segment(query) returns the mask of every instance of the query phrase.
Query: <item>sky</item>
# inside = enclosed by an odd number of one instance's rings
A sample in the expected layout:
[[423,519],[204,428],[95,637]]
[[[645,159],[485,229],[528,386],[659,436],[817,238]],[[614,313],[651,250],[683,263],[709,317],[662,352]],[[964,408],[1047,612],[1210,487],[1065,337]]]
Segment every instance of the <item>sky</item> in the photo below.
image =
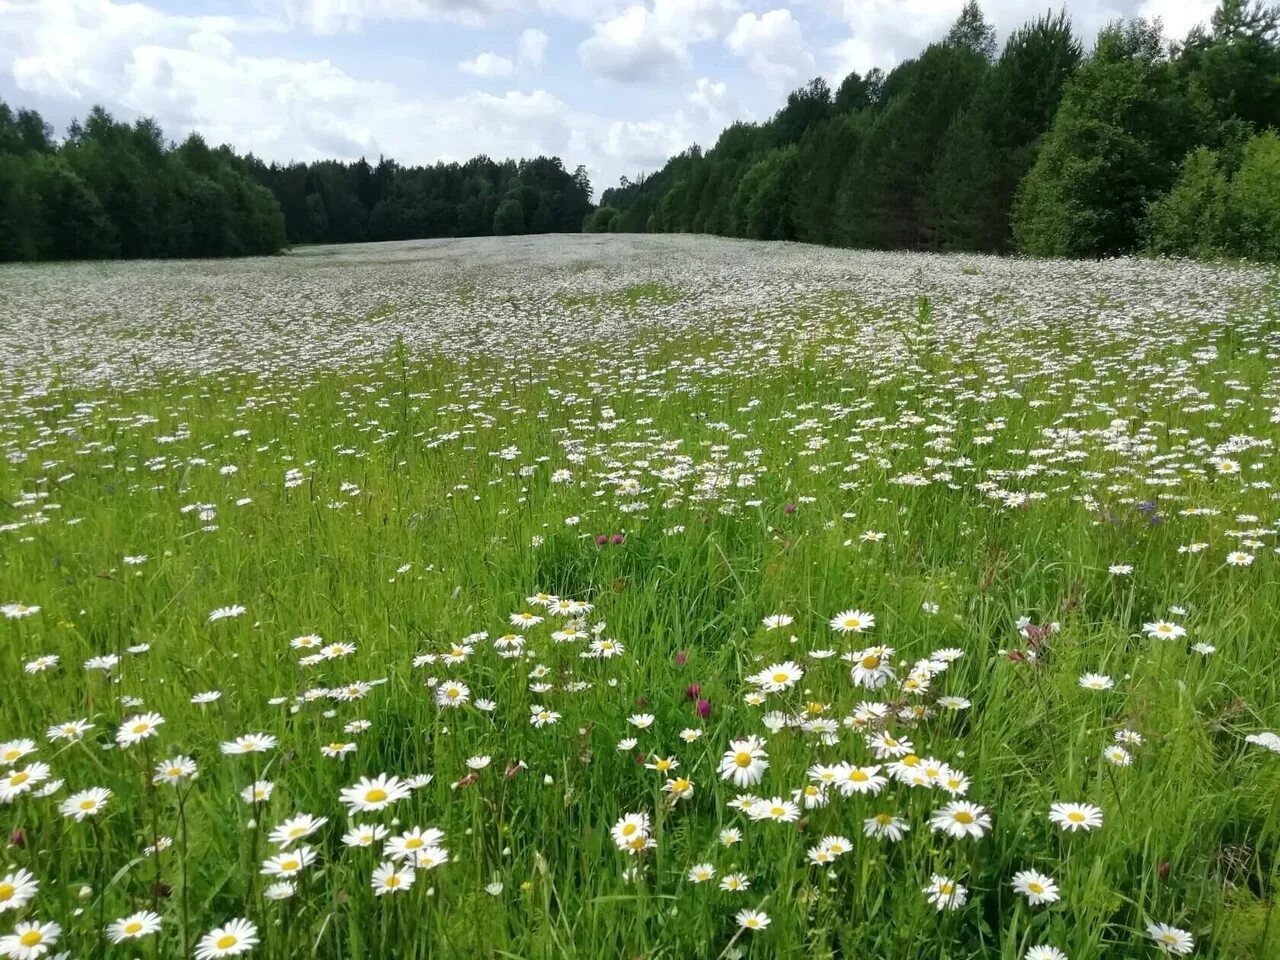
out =
[[[132,3],[109,0],[0,0],[0,100],[38,109],[59,133],[97,103],[121,120],[155,116],[170,139],[181,140],[192,131],[271,161],[391,157],[406,164],[465,159],[482,152],[496,158],[555,154],[570,168],[586,164],[597,192],[623,176],[652,171],[693,142],[708,148],[731,120],[764,120],[781,105],[788,91],[820,75],[835,87],[850,70],[888,69],[946,33],[964,0],[560,0],[154,0]],[[1211,14],[1215,0],[1068,0],[1066,8],[1087,49],[1103,24],[1121,16],[1162,16],[1168,34],[1179,38]],[[1043,1],[988,0],[981,6],[1002,37],[1049,7]]]

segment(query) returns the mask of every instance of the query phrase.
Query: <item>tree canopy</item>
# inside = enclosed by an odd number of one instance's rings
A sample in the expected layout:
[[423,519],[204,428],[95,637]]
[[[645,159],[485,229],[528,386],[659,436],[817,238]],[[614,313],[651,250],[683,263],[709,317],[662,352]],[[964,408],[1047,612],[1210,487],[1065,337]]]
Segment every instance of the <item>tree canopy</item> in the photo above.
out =
[[[1042,15],[1012,33],[997,54],[994,30],[971,0],[944,38],[887,72],[850,73],[833,92],[819,79],[792,93],[774,116],[763,123],[732,123],[707,152],[692,146],[652,174],[624,180],[602,194],[607,216],[589,227],[629,231],[686,231],[875,248],[1012,252],[1055,256],[1098,257],[1144,249],[1165,253],[1274,257],[1279,241],[1266,236],[1271,206],[1259,199],[1256,216],[1246,217],[1240,196],[1280,196],[1280,179],[1269,162],[1274,138],[1266,133],[1280,125],[1280,11],[1257,2],[1222,0],[1210,23],[1177,43],[1164,37],[1159,23],[1138,18],[1108,25],[1087,55],[1064,13]],[[1217,225],[1208,237],[1193,224]]]

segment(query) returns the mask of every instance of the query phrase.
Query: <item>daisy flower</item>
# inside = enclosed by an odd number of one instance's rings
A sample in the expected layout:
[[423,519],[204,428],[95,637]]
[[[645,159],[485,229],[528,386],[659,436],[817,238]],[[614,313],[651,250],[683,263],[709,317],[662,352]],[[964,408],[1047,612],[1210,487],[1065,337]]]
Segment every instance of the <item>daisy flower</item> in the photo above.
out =
[[1148,936],[1155,942],[1157,946],[1167,954],[1182,955],[1190,954],[1194,949],[1194,940],[1191,934],[1187,931],[1167,924],[1150,922],[1147,926]]
[[1013,878],[1011,884],[1014,890],[1026,897],[1029,905],[1034,906],[1057,901],[1060,897],[1058,888],[1054,880],[1046,875],[1030,870],[1017,872]]
[[691,867],[687,875],[689,881],[696,884],[708,881],[714,878],[716,874],[715,867],[710,863],[700,863]]
[[946,805],[935,812],[930,821],[931,829],[936,832],[943,832],[955,838],[973,837],[980,840],[991,828],[991,818],[985,808],[966,801],[957,801]]
[[755,737],[748,737],[742,740],[735,741],[723,755],[718,768],[721,779],[730,780],[738,787],[750,786],[760,782],[769,764],[764,748],[765,741]]
[[148,911],[141,911],[113,922],[107,926],[107,933],[112,942],[118,944],[130,939],[136,939],[154,934],[161,929],[161,918],[158,914]]
[[742,873],[732,873],[726,875],[721,881],[719,885],[720,890],[728,892],[742,892],[750,889],[750,882],[748,877]]
[[0,953],[11,960],[34,960],[46,954],[57,942],[62,932],[59,924],[54,922],[26,921],[18,923],[12,933],[0,938]]
[[875,616],[856,609],[850,609],[840,612],[829,621],[829,625],[832,630],[841,633],[861,633],[875,626]]
[[198,942],[195,953],[196,960],[216,960],[223,957],[236,956],[252,950],[259,942],[256,925],[247,919],[240,918],[231,921],[206,933]]
[[317,817],[303,813],[288,819],[269,833],[268,841],[278,846],[288,847],[297,841],[308,837],[329,821],[327,817]]
[[768,926],[771,920],[767,914],[758,910],[741,910],[735,916],[735,920],[740,928],[748,930],[761,930]]
[[398,777],[381,774],[374,778],[361,777],[357,783],[340,791],[340,801],[348,807],[349,815],[366,812],[375,812],[409,796],[410,788]]
[[402,865],[389,861],[385,861],[373,870],[371,880],[371,885],[376,897],[405,891],[412,886],[416,878],[416,873],[413,867],[406,865]]
[[390,834],[387,827],[380,825],[364,825],[356,824],[343,836],[342,841],[345,846],[356,848],[367,848],[384,839]]
[[221,743],[220,748],[221,752],[226,755],[242,755],[252,753],[266,752],[275,747],[279,741],[275,736],[264,733],[253,733],[239,736],[232,741]]
[[1049,945],[1037,945],[1029,948],[1024,955],[1023,960],[1068,960],[1067,955],[1056,947]]
[[35,896],[39,888],[39,881],[27,869],[19,869],[0,878],[0,912],[22,909]]
[[933,874],[929,885],[921,888],[928,898],[928,902],[934,905],[938,911],[960,909],[967,900],[968,889],[953,880],[943,875]]
[[159,726],[165,722],[163,717],[156,713],[148,713],[134,716],[124,721],[117,730],[116,740],[122,747],[129,747],[143,740],[155,736]]
[[289,878],[297,875],[315,860],[316,852],[313,848],[304,845],[273,856],[264,861],[260,873],[268,876]]
[[65,817],[73,818],[78,822],[83,821],[86,817],[95,816],[103,810],[112,794],[108,788],[95,787],[72,795],[63,801],[59,807],[60,813]]
[[1061,830],[1074,832],[1079,830],[1090,831],[1101,827],[1103,822],[1103,812],[1101,808],[1088,804],[1056,802],[1050,806],[1049,819],[1060,826]]
[[892,842],[898,842],[911,828],[908,822],[894,815],[887,813],[881,813],[863,821],[863,832],[865,836],[875,839],[886,839]]

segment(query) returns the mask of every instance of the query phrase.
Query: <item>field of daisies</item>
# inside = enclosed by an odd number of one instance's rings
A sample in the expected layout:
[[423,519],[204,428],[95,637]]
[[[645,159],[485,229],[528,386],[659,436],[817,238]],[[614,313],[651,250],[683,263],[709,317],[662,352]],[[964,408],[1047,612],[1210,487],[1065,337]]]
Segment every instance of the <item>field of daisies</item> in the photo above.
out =
[[8,958],[883,958],[887,960],[1274,960],[1280,956],[1280,474],[1280,282],[1254,268],[1122,260],[1087,264],[858,252],[683,237],[572,236],[317,248],[264,260],[19,266],[0,271],[0,843],[0,956]]

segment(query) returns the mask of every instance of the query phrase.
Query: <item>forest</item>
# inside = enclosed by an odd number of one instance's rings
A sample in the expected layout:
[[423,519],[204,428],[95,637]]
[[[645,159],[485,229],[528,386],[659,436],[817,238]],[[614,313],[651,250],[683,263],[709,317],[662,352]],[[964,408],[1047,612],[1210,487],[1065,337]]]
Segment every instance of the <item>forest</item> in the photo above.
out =
[[148,118],[129,124],[114,120],[103,108],[95,106],[83,123],[74,122],[60,143],[40,114],[0,104],[0,261],[241,256],[271,254],[296,244],[578,231],[592,208],[590,182],[583,166],[569,174],[557,157],[497,162],[483,156],[461,163],[403,167],[392,160],[267,164],[254,156],[240,156],[229,146],[210,148],[198,133],[177,144],[167,143],[157,122]]
[[971,0],[946,36],[892,69],[848,74],[834,91],[821,77],[793,92],[765,123],[734,122],[705,153],[696,143],[655,171],[604,190],[596,207],[585,166],[569,172],[558,157],[404,166],[390,159],[269,163],[191,134],[180,144],[167,142],[154,119],[121,123],[97,106],[59,141],[38,113],[0,104],[0,260],[237,256],[273,253],[295,244],[558,232],[685,232],[878,249],[984,252],[1091,259],[1135,252],[1280,261],[1280,7],[1242,0],[1222,0],[1209,22],[1177,42],[1164,37],[1160,21],[1120,20],[1105,28],[1087,53],[1065,13],[1046,13],[1013,32],[999,51],[994,28]]
[[1096,258],[1144,250],[1162,254],[1280,260],[1280,42],[1280,8],[1223,0],[1210,21],[1176,44],[1163,38],[1160,23],[1136,19],[1107,26],[1087,57],[1065,13],[1043,15],[1014,32],[997,55],[995,31],[974,2],[968,3],[947,36],[891,70],[848,75],[834,92],[821,78],[794,92],[767,123],[733,123],[705,153],[695,144],[658,171],[607,190],[584,228],[589,231],[688,232],[882,249],[962,251]]

